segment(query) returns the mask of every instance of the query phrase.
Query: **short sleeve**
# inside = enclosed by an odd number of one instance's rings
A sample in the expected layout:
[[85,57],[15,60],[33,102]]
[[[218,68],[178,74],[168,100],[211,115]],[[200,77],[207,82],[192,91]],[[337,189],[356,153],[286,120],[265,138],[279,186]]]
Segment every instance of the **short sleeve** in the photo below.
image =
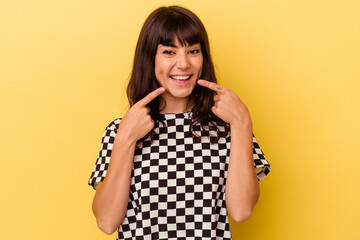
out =
[[270,172],[271,168],[271,167],[259,145],[253,133],[253,151],[254,165],[258,180],[259,181],[265,177]]
[[113,145],[117,131],[118,130],[121,119],[115,119],[107,126],[104,133],[102,137],[102,141],[100,151],[93,170],[89,179],[88,184],[92,186],[95,190],[97,186],[97,183],[102,182],[105,178],[110,160],[112,149],[113,149]]

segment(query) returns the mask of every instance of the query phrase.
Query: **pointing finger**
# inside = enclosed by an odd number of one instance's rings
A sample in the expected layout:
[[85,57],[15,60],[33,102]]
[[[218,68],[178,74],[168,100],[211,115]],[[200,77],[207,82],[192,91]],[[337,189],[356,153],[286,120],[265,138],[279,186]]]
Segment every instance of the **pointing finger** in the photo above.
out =
[[137,102],[140,104],[144,106],[145,106],[153,100],[158,96],[162,94],[165,90],[165,88],[163,87],[161,87],[157,89],[149,93],[149,94],[139,101]]
[[221,92],[223,92],[223,88],[215,83],[204,80],[198,80],[198,84],[204,87],[206,87],[214,91]]

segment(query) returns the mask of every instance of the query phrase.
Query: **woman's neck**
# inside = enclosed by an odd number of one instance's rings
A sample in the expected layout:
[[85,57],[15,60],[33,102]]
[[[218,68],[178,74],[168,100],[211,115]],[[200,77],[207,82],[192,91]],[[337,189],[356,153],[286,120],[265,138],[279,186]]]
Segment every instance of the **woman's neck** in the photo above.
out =
[[194,102],[191,98],[187,97],[188,98],[167,98],[166,101],[166,105],[164,102],[165,99],[161,99],[160,104],[160,113],[181,113],[191,111],[191,108],[192,110],[194,104],[192,103]]

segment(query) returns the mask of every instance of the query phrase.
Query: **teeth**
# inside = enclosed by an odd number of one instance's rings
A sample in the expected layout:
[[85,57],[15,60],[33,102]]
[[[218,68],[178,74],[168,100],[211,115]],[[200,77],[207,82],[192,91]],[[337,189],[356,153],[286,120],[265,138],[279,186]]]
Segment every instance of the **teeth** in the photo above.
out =
[[189,79],[191,75],[186,75],[188,76],[170,76],[174,79],[179,80],[185,80]]

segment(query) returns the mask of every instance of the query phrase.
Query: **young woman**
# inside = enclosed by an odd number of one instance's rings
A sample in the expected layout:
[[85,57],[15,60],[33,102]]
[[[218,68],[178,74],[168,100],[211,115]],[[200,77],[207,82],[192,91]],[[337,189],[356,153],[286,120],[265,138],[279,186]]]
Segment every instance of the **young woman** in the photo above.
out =
[[148,16],[141,31],[136,48],[133,68],[127,91],[130,104],[130,108],[123,118],[114,119],[107,127],[103,136],[101,149],[89,182],[96,190],[93,202],[93,211],[100,229],[110,235],[118,228],[117,239],[231,239],[227,211],[233,220],[240,222],[249,218],[259,197],[259,180],[266,176],[270,170],[270,166],[263,154],[252,132],[252,124],[248,109],[233,91],[217,84],[206,31],[198,17],[189,10],[176,6],[158,8]]

